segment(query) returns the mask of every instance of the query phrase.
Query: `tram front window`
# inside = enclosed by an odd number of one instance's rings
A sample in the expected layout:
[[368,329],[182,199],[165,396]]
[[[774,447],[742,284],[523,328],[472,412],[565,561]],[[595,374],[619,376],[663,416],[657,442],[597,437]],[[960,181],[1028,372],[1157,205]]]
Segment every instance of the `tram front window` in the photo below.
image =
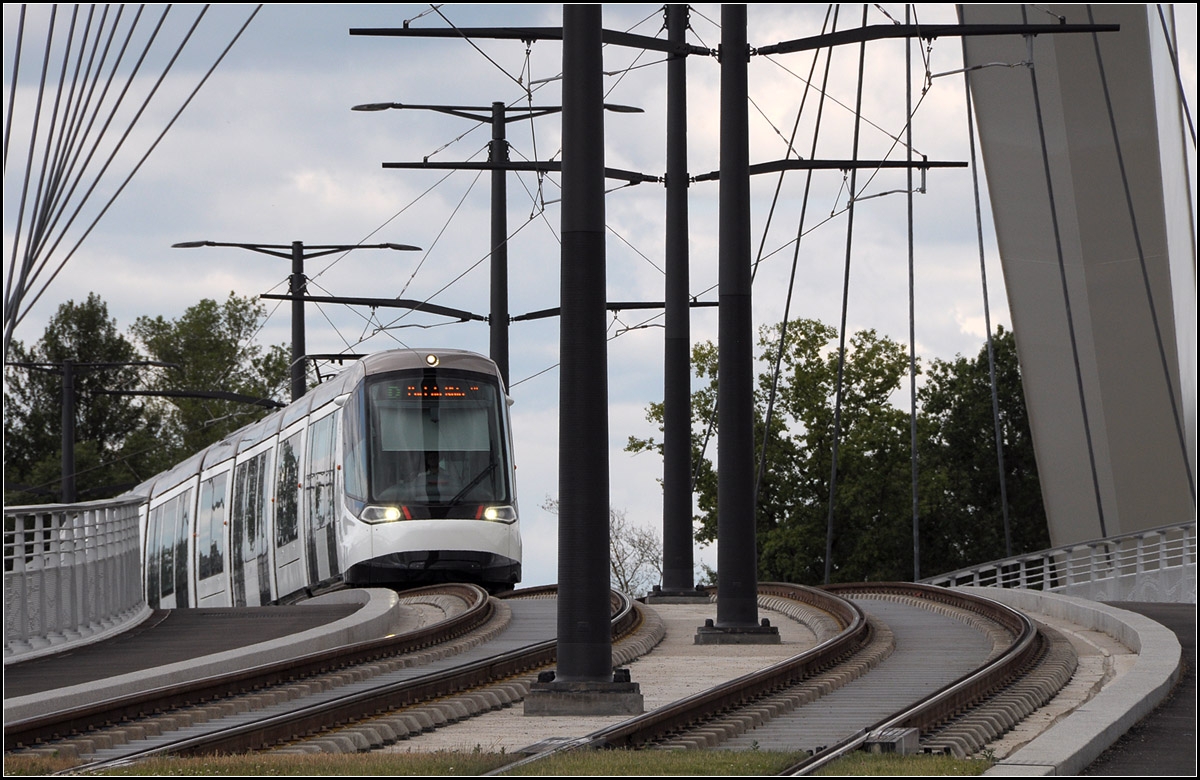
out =
[[456,506],[512,503],[499,387],[491,380],[471,375],[448,375],[441,371],[433,377],[416,374],[385,377],[370,383],[367,388],[370,433],[369,470],[372,502],[401,506],[421,516],[444,516]]

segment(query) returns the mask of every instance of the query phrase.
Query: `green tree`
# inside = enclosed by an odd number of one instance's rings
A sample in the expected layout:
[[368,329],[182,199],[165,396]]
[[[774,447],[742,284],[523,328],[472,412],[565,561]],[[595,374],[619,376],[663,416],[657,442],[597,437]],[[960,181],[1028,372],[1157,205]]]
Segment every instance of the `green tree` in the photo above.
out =
[[[252,341],[263,318],[263,308],[251,297],[242,298],[232,293],[223,304],[207,298],[189,308],[177,319],[169,320],[163,317],[139,317],[130,331],[153,359],[180,364],[180,370],[160,374],[149,383],[150,389],[158,391],[200,390],[222,390],[254,397],[281,400],[289,375],[290,353],[285,345],[275,345],[265,349]],[[206,399],[174,398],[158,405],[166,415],[171,444],[177,456],[187,456],[266,414],[268,409],[243,403]]]
[[[160,421],[131,398],[104,394],[100,391],[135,387],[146,369],[141,367],[80,367],[75,373],[76,402],[75,451],[77,492],[81,501],[114,495],[162,467],[164,454],[158,443]],[[61,488],[62,372],[49,366],[38,368],[7,366],[4,391],[5,501],[11,504],[57,501]],[[27,350],[21,342],[13,341],[8,358],[9,363],[60,364],[67,360],[81,363],[128,362],[142,359],[133,344],[118,331],[115,320],[109,316],[106,303],[93,293],[83,302],[66,301],[50,320],[41,339]]]
[[[263,313],[256,301],[231,295],[224,305],[204,299],[176,319],[141,317],[131,330],[153,360],[179,364],[180,371],[134,367],[76,371],[76,481],[79,500],[101,498],[118,494],[268,412],[263,408],[234,402],[191,399],[140,398],[102,394],[101,390],[224,390],[261,398],[277,397],[288,376],[289,353],[282,344],[265,349],[251,342]],[[10,505],[57,501],[61,488],[61,374],[52,371],[6,367],[4,390],[5,502]],[[7,362],[41,363],[82,362],[125,362],[145,359],[132,341],[121,335],[103,300],[93,294],[83,303],[65,302],[50,322],[41,340],[27,350],[20,341],[13,342]]]
[[[922,567],[931,575],[1006,556],[988,357],[986,344],[976,357],[932,362],[928,379],[920,394],[922,411],[929,425],[922,449],[922,466],[937,478],[925,497],[928,534],[926,543],[930,559],[938,568]],[[1014,335],[999,326],[993,340],[1010,530],[1013,554],[1048,548],[1050,543],[1021,382]]]
[[[832,561],[833,581],[909,580],[913,572],[911,438],[909,414],[891,402],[908,377],[908,348],[867,329],[849,337],[843,377]],[[760,478],[756,514],[760,579],[815,584],[824,580],[838,360],[835,330],[812,319],[788,322],[786,349],[782,357],[764,474]],[[993,439],[981,439],[983,414],[991,431],[991,394],[963,393],[956,384],[961,373],[977,391],[979,363],[959,358],[951,363],[937,361],[922,397],[933,411],[918,416],[922,574],[932,573],[1003,556],[1003,548],[978,543],[977,535],[993,541],[986,508],[996,507],[995,529],[1000,529],[998,504],[961,504],[982,501],[992,488],[984,485],[983,469],[990,458],[992,487],[998,493]],[[697,538],[706,542],[716,538],[717,479],[709,428],[717,395],[717,346],[707,341],[693,348],[693,369],[706,384],[693,394],[693,458],[696,474],[695,489],[699,508]],[[755,398],[756,453],[761,450],[781,325],[760,328],[760,373]],[[1008,464],[1022,501],[1040,495],[1027,434],[1012,433],[1009,446],[1016,448]],[[1012,423],[1025,419],[1014,350],[998,350],[1005,363],[1001,373],[1002,414]],[[627,450],[661,450],[661,442],[631,438]],[[649,409],[648,418],[662,426],[662,404]],[[1031,533],[1039,521],[1031,507],[1024,528]],[[982,356],[985,392],[988,388],[986,350]],[[969,455],[957,454],[964,447],[973,447]]]

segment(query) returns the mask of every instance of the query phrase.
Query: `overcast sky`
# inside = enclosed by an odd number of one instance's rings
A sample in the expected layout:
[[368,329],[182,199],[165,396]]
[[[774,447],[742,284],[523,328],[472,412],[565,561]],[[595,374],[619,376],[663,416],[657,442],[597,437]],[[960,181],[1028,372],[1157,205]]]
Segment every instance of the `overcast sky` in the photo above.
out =
[[[199,299],[286,292],[287,261],[233,249],[170,249],[177,242],[199,240],[268,243],[408,243],[423,252],[362,251],[309,261],[310,294],[420,298],[485,314],[488,306],[489,187],[486,173],[384,170],[385,161],[485,161],[489,129],[460,118],[422,111],[351,112],[360,103],[560,105],[561,45],[550,42],[476,41],[349,36],[349,28],[476,26],[562,24],[559,5],[397,5],[266,5],[14,335],[28,344],[38,339],[58,304],[99,293],[124,331],[141,315],[176,317]],[[934,170],[915,205],[917,349],[923,360],[978,352],[985,336],[970,173]],[[558,320],[548,319],[511,326],[513,416],[525,550],[525,585],[556,582],[556,520],[539,506],[557,491]],[[609,368],[611,504],[642,525],[661,523],[660,459],[622,451],[628,437],[658,435],[643,413],[662,397],[662,320],[642,310],[612,316]],[[908,330],[905,197],[891,193],[856,206],[849,328],[871,328],[906,343]],[[665,165],[665,69],[661,55],[610,46],[605,51],[607,101],[644,108],[645,114],[608,114],[605,129],[608,166],[661,175]],[[559,177],[509,176],[510,310],[514,315],[558,305]],[[69,247],[154,139],[254,8],[224,4],[210,9],[62,247]],[[445,318],[312,305],[307,315],[308,352],[373,351],[405,346],[456,347],[488,352],[486,324],[445,324]],[[657,184],[614,189],[606,201],[609,300],[662,300],[663,189]],[[845,244],[845,183],[839,171],[815,175],[806,228],[799,261],[791,315],[838,323]],[[769,230],[768,215],[778,176],[754,177],[752,231],[755,254],[763,247],[754,296],[755,326],[782,319],[804,177],[796,172],[785,178]],[[752,163],[783,158],[812,54],[753,57],[750,70]],[[902,132],[905,108],[904,43],[879,41],[867,49],[861,157],[904,157],[892,136]],[[932,160],[968,160],[962,75],[937,78],[921,100],[925,64],[914,47],[914,147]],[[714,58],[689,59],[689,168],[694,175],[717,169],[719,71]],[[705,300],[716,300],[717,184],[699,182],[691,187],[691,290]],[[836,51],[818,157],[850,157],[858,46]],[[25,53],[5,174],[5,248],[11,252],[39,60]],[[749,39],[753,47],[817,34],[826,6],[750,6]],[[514,159],[550,159],[560,151],[558,116],[508,126]],[[145,95],[201,9],[175,6],[132,94]],[[663,21],[658,5],[604,6],[604,26],[657,36]],[[1195,6],[1177,6],[1185,82],[1195,110]],[[993,325],[1009,323],[1002,279],[984,203]],[[691,16],[693,43],[717,47],[720,6],[699,5]],[[959,40],[940,39],[926,53],[931,74],[961,67]],[[9,106],[17,5],[4,5],[5,111]],[[278,307],[260,334],[264,344],[289,341],[289,307]],[[33,6],[26,24],[27,48],[45,41],[47,6]],[[693,313],[692,341],[717,338],[716,310]],[[870,179],[865,195],[901,190],[905,174],[895,170]],[[807,158],[812,137],[814,94],[797,133],[796,149]],[[952,5],[921,5],[917,19],[930,23],[955,21]],[[880,8],[903,22],[903,5],[870,6],[868,24],[890,23]],[[838,28],[860,25],[862,6],[844,6]],[[715,550],[697,559],[715,566]]]

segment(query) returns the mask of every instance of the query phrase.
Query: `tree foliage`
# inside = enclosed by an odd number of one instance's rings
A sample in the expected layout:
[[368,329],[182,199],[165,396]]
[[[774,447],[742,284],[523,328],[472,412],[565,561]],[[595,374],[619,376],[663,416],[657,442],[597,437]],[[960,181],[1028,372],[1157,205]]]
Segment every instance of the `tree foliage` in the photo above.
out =
[[[755,393],[755,450],[758,454],[767,438],[766,467],[757,481],[756,528],[760,579],[815,584],[824,581],[838,366],[837,331],[813,319],[788,322],[769,436],[763,437],[782,324],[761,328],[758,342],[761,371]],[[907,348],[869,329],[850,336],[843,371],[836,487],[833,516],[832,581],[908,580],[913,573],[911,432],[909,413],[893,404],[893,397],[906,385],[909,363]],[[918,416],[921,573],[926,575],[1004,556],[986,350],[976,360],[935,361],[921,396]],[[1006,426],[1006,459],[1012,512],[1020,551],[1044,547],[1045,524],[1011,335],[999,332],[1001,416]],[[708,341],[693,348],[693,368],[703,384],[693,395],[693,446],[698,540],[714,541],[717,527],[717,484],[714,409],[717,397],[717,346]],[[661,441],[630,438],[629,451],[661,450]],[[647,417],[662,426],[662,404],[650,407]]]
[[[5,503],[57,502],[61,487],[62,395],[63,380],[60,366],[65,360],[81,363],[125,363],[142,359],[133,344],[118,331],[115,320],[109,316],[106,303],[93,293],[81,304],[70,300],[61,305],[48,324],[41,339],[28,349],[19,341],[12,342],[8,363],[48,364],[40,367],[6,366],[4,391]],[[122,486],[148,476],[155,458],[158,419],[131,398],[103,394],[99,391],[138,386],[143,368],[80,366],[73,372],[76,395],[76,488],[81,501],[119,493]]]
[[[277,396],[288,378],[288,351],[282,344],[264,349],[251,341],[263,314],[255,299],[231,295],[224,304],[204,299],[175,319],[140,317],[131,329],[133,340],[121,334],[104,301],[92,293],[84,303],[62,303],[39,341],[28,348],[14,340],[7,359],[11,363],[114,363],[149,360],[179,364],[180,370],[140,367],[81,368],[75,372],[76,402],[76,485],[80,501],[116,495],[267,412],[264,408],[222,401],[146,398],[104,394],[109,390],[224,390],[262,397]],[[62,381],[61,370],[6,367],[4,392],[5,504],[57,502],[61,487]]]
[[[996,453],[989,367],[986,344],[975,358],[957,357],[951,361],[934,361],[921,394],[922,409],[930,428],[921,455],[938,480],[929,492],[929,544],[947,571],[1005,556],[999,471]],[[1047,548],[1050,544],[1017,359],[1014,334],[999,327],[993,340],[1011,541],[1013,554]]]
[[[159,374],[148,383],[149,389],[160,391],[195,390],[223,390],[258,398],[277,398],[289,377],[290,351],[283,345],[275,345],[265,350],[252,340],[263,317],[262,307],[252,298],[241,298],[232,293],[224,303],[205,298],[188,309],[177,319],[144,316],[137,319],[130,330],[152,359],[180,364],[180,370]],[[266,413],[261,407],[236,402],[205,399],[173,398],[164,407],[175,453],[186,456],[218,440]]]

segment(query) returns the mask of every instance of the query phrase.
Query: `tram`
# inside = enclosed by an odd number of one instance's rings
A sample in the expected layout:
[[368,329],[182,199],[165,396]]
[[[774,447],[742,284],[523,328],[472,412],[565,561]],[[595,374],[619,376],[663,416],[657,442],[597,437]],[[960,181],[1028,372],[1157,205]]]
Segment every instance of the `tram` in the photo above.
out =
[[135,494],[150,497],[140,520],[146,600],[154,608],[253,606],[292,600],[334,585],[407,587],[438,582],[475,582],[495,591],[511,589],[521,578],[521,543],[507,395],[496,366],[489,358],[465,351],[401,349],[374,354],[361,359],[288,406],[240,430],[133,489]]

